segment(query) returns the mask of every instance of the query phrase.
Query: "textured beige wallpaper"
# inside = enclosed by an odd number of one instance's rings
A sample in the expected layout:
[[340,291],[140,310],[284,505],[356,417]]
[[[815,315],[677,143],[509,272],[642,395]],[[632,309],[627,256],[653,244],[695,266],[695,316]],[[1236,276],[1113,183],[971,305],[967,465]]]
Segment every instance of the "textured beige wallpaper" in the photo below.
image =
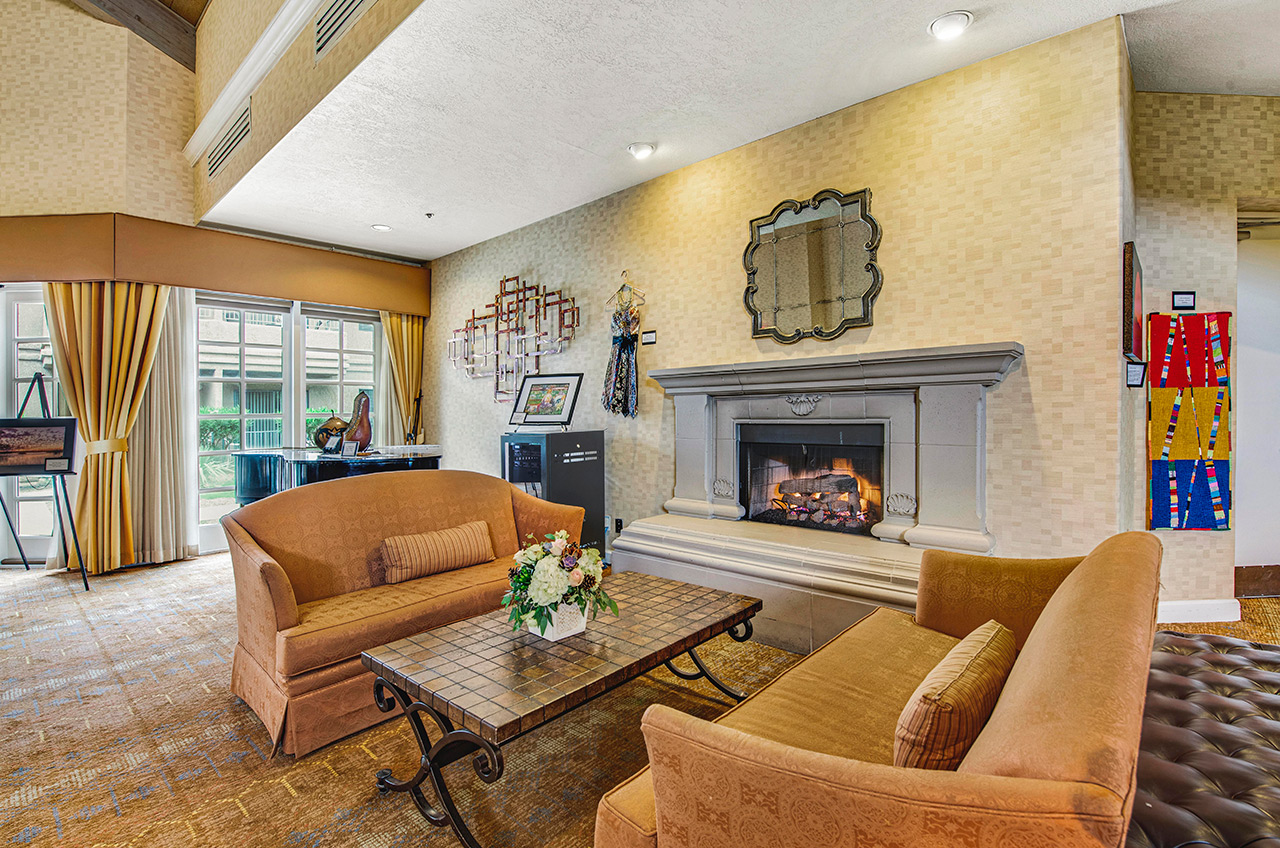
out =
[[[1237,278],[1236,218],[1238,196],[1280,199],[1280,98],[1189,94],[1137,93],[1134,103],[1135,142],[1134,159],[1137,200],[1137,246],[1144,272],[1144,294],[1146,311],[1168,310],[1171,290],[1196,289],[1198,310],[1235,310]],[[1233,597],[1234,532],[1166,531],[1159,533],[1166,547],[1162,580],[1165,599],[1222,598]],[[1133,437],[1133,505],[1136,527],[1145,524],[1144,434],[1140,427]]]
[[191,130],[194,75],[124,28],[96,20],[63,0],[9,0],[5,25],[0,32],[0,215],[63,214],[94,212],[123,212],[188,224],[193,223],[193,190],[190,171],[179,152]]
[[124,94],[127,84],[127,55],[130,32],[98,21],[63,0],[6,0],[0,38],[0,215],[124,211],[126,174],[124,167],[127,111]]
[[207,7],[197,30],[196,81],[195,98],[196,120],[202,119],[209,107],[284,3],[284,0],[212,0]]
[[[202,158],[196,164],[194,171],[197,217],[202,217],[222,195],[237,183],[277,142],[318,104],[333,88],[419,5],[423,0],[377,0],[317,64],[314,59],[313,31],[307,27],[294,41],[252,95],[252,134],[229,159],[212,182],[208,181],[206,160]],[[216,83],[217,75],[210,71],[209,78],[201,82],[203,109],[216,97],[223,83]],[[225,14],[236,8],[247,22],[252,15],[242,10],[255,0],[215,0],[206,18],[221,4],[231,4]],[[224,69],[228,78],[243,58],[243,54],[232,66]],[[281,0],[269,0],[265,5],[279,6]],[[260,22],[264,28],[271,16]],[[249,27],[259,26],[256,20]]]
[[[1119,259],[1122,207],[1123,64],[1119,21],[1107,20],[828,115],[433,262],[433,312],[427,339],[428,434],[445,447],[444,465],[495,473],[510,407],[494,404],[489,386],[452,369],[444,354],[448,333],[491,297],[500,277],[513,274],[567,289],[583,309],[583,329],[566,354],[546,359],[543,371],[585,371],[586,383],[574,427],[607,427],[609,512],[628,521],[660,512],[673,487],[673,407],[653,381],[643,381],[638,420],[607,416],[598,403],[609,346],[606,300],[625,267],[648,296],[644,326],[658,331],[658,345],[640,348],[640,369],[1008,340],[1026,345],[1026,361],[989,395],[989,511],[1000,554],[1043,555],[1084,551],[1119,528],[1120,454]],[[870,186],[874,194],[871,209],[885,231],[879,258],[885,277],[872,326],[826,343],[810,340],[787,347],[750,338],[741,259],[750,221],[786,198],[805,198],[826,187],[850,191]]]

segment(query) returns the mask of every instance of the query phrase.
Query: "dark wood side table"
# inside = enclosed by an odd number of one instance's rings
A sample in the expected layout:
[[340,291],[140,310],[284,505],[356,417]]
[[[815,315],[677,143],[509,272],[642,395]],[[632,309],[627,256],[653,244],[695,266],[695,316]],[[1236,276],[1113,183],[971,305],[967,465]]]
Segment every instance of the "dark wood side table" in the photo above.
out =
[[[468,848],[480,848],[452,800],[440,769],[474,753],[473,767],[482,781],[492,784],[503,775],[504,763],[500,746],[567,711],[663,664],[684,680],[704,678],[737,701],[746,696],[714,677],[696,653],[696,646],[724,632],[740,643],[752,637],[751,618],[763,608],[761,600],[634,572],[607,577],[608,594],[620,605],[620,617],[602,614],[581,634],[553,643],[525,631],[513,632],[504,611],[493,612],[435,629],[362,653],[362,663],[377,675],[373,692],[379,709],[388,712],[401,706],[420,745],[421,758],[417,772],[408,780],[395,780],[388,769],[377,772],[377,787],[384,791],[408,792],[424,817],[435,826],[449,826]],[[696,668],[682,671],[670,661],[687,652]],[[428,801],[420,786],[427,779],[435,790],[439,807]],[[439,737],[432,743],[423,716],[435,723]]]

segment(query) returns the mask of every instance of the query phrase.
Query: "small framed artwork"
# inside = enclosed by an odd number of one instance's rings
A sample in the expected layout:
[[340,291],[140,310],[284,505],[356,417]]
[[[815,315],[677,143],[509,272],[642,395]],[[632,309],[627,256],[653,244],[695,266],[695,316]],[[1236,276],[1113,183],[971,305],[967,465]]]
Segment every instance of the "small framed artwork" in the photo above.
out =
[[1195,311],[1196,307],[1196,291],[1174,291],[1171,296],[1172,300],[1171,306],[1173,311]]
[[656,339],[657,337],[656,330],[649,330],[641,332],[641,345],[651,345],[656,344]]
[[1131,362],[1140,362],[1143,358],[1143,330],[1144,318],[1142,308],[1142,271],[1134,242],[1125,242],[1123,249],[1122,316],[1122,354]]
[[76,418],[30,418],[0,419],[0,477],[8,476],[70,473],[76,438]]
[[1126,362],[1126,386],[1132,388],[1141,388],[1145,383],[1148,366],[1146,362]]
[[357,441],[343,441],[341,447],[341,456],[346,457],[354,457],[358,456],[359,444]]
[[570,374],[525,375],[510,420],[510,424],[568,425],[572,417],[583,378],[583,373]]

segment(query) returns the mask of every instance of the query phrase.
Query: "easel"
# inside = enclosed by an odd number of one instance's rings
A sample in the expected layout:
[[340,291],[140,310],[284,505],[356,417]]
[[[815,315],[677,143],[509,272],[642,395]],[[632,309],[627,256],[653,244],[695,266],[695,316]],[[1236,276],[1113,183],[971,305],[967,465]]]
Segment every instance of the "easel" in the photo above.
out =
[[[54,503],[59,529],[64,559],[70,564],[66,535],[66,527],[70,527],[71,533],[81,572],[83,584],[86,591],[90,589],[87,578],[87,565],[83,556],[74,522],[74,511],[71,505],[65,479],[67,475],[76,473],[69,469],[65,472],[47,471],[41,474],[23,476],[47,476],[51,477],[54,494]],[[52,418],[52,416],[43,374],[35,373],[21,403],[17,417],[22,418],[37,386],[42,418]],[[0,505],[26,570],[30,570],[29,562],[21,543],[16,526],[2,496],[0,496]],[[61,484],[62,504],[58,501],[59,485]],[[63,503],[66,511],[66,523],[63,522]]]

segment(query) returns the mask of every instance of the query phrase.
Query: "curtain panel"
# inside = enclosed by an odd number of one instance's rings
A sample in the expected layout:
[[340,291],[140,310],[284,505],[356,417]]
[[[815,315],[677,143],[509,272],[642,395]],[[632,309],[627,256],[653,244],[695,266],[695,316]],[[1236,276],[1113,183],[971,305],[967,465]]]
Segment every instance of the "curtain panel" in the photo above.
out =
[[424,337],[426,320],[424,316],[381,311],[380,315],[384,338],[391,365],[393,391],[401,422],[400,437],[413,436],[412,442],[420,443],[422,430],[421,414],[415,415],[415,407],[420,399],[423,370]]
[[86,283],[45,283],[44,292],[55,364],[69,406],[85,444],[86,455],[76,498],[76,521],[89,573],[108,572],[135,561],[129,478],[125,461],[129,436],[135,424],[157,352],[170,289],[162,285],[122,282],[90,282]]
[[195,291],[188,289],[173,289],[169,296],[153,368],[141,401],[138,417],[128,441],[130,449],[126,455],[132,505],[131,515],[134,533],[134,561],[160,564],[198,555],[197,493],[189,484],[194,475],[196,437],[192,412],[197,407],[192,376],[195,372]]

